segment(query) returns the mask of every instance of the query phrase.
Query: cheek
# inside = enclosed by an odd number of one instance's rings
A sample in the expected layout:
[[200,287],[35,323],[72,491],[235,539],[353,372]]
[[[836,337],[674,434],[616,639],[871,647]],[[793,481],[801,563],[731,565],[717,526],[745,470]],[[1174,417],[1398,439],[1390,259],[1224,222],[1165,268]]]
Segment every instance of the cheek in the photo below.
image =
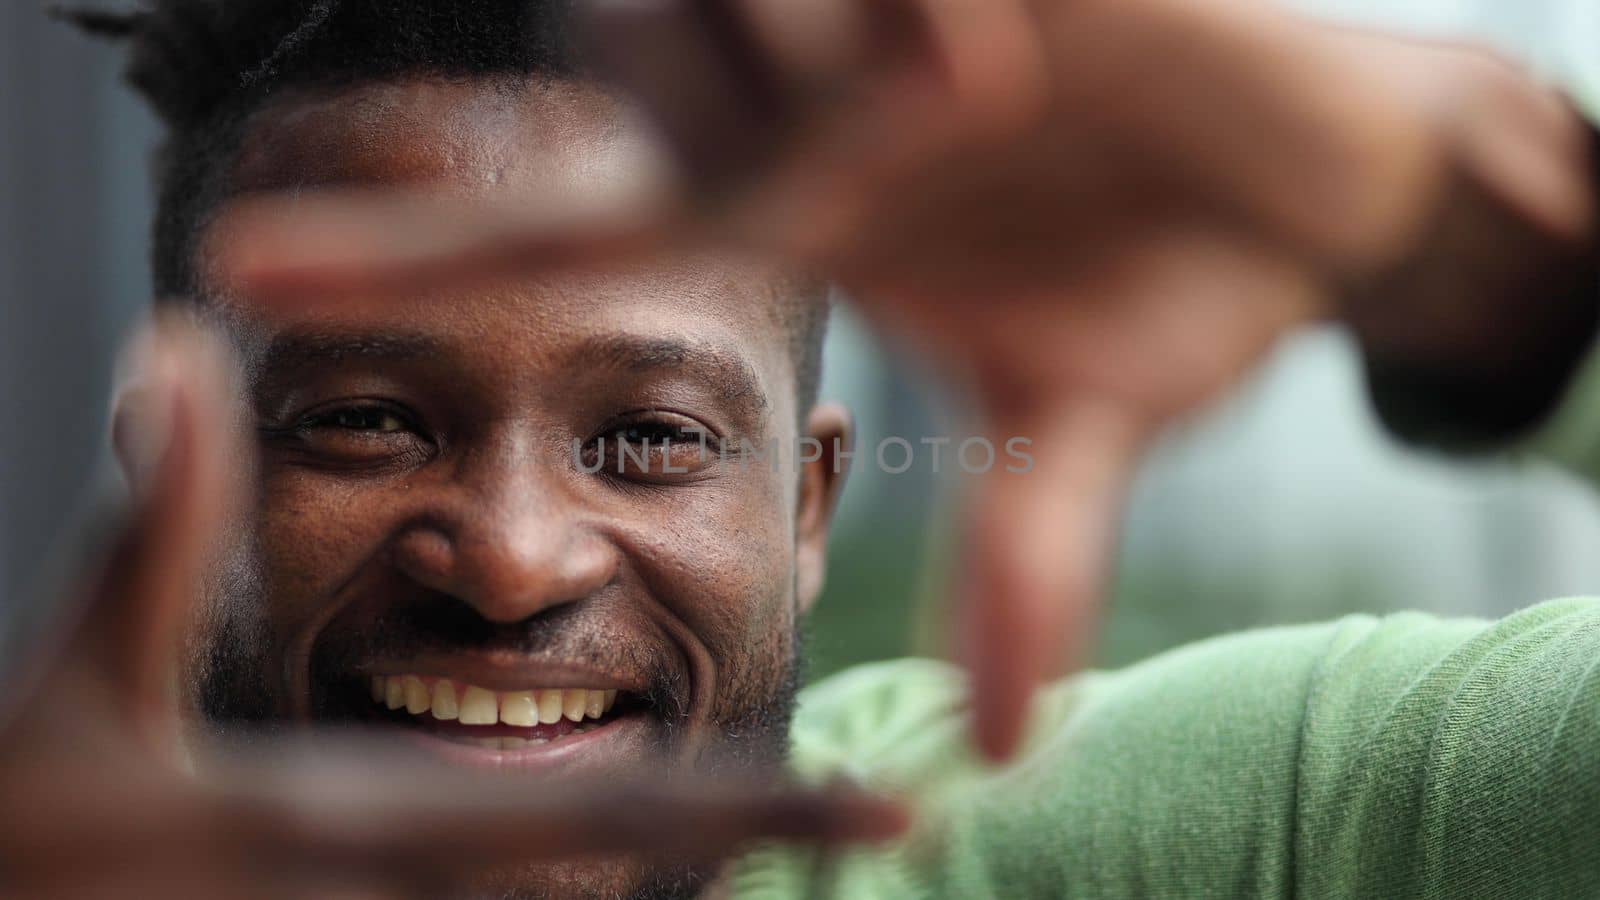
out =
[[262,576],[262,612],[279,641],[290,642],[336,611],[332,600],[381,546],[387,525],[385,493],[371,486],[352,486],[291,472],[267,475],[262,482],[255,526],[255,540]]
[[273,472],[268,466],[254,486],[255,499],[219,534],[220,546],[203,588],[204,598],[190,624],[189,648],[184,661],[189,677],[184,682],[199,693],[189,698],[214,717],[283,716],[294,690],[289,678],[289,655],[336,608],[332,598],[381,542],[382,517],[373,513],[383,505],[372,501],[372,492],[337,488],[298,473]]
[[758,663],[771,667],[773,654],[789,646],[795,625],[795,580],[794,537],[780,476],[762,473],[760,477],[750,474],[692,496],[678,495],[672,502],[637,516],[635,521],[648,524],[633,529],[628,541],[649,589],[692,634],[717,665],[720,680],[726,682]]

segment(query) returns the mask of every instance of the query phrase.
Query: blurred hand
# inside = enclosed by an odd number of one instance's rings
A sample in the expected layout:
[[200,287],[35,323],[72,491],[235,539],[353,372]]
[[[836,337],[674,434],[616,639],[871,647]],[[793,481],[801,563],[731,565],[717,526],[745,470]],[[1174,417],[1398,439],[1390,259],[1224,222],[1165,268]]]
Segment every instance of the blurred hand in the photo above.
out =
[[398,755],[389,741],[311,739],[268,743],[202,765],[198,776],[179,751],[174,667],[180,634],[208,548],[228,505],[224,446],[228,416],[220,354],[192,330],[167,324],[146,344],[139,414],[143,433],[120,436],[148,465],[150,487],[93,585],[65,644],[32,679],[18,676],[0,739],[0,884],[8,897],[436,897],[457,879],[491,866],[602,853],[643,852],[677,858],[717,858],[750,839],[769,837],[829,843],[886,837],[901,826],[896,809],[847,791],[814,793],[761,785],[654,776],[650,782],[527,786],[526,779],[470,775]]
[[[1459,325],[1464,335],[1494,335],[1459,276],[1464,249],[1507,283],[1523,269],[1493,255],[1498,215],[1537,235],[1577,236],[1592,216],[1568,175],[1581,167],[1581,134],[1570,111],[1508,67],[1472,51],[1319,26],[1244,0],[660,0],[593,4],[592,41],[601,62],[653,115],[679,163],[676,183],[618,180],[615,193],[463,207],[406,197],[347,194],[247,207],[232,220],[230,263],[247,288],[263,296],[326,299],[535,272],[715,240],[771,252],[836,279],[888,335],[935,360],[969,393],[990,439],[1029,438],[1036,467],[1026,476],[997,471],[975,483],[965,524],[964,636],[979,695],[977,733],[983,750],[1002,757],[1018,744],[1031,685],[1063,666],[1088,630],[1111,550],[1123,491],[1141,451],[1163,427],[1225,392],[1291,327],[1321,317],[1346,316],[1374,339],[1418,347]],[[1463,182],[1476,190],[1471,222],[1443,218]],[[1445,320],[1410,314],[1428,305],[1423,286],[1443,287]]]

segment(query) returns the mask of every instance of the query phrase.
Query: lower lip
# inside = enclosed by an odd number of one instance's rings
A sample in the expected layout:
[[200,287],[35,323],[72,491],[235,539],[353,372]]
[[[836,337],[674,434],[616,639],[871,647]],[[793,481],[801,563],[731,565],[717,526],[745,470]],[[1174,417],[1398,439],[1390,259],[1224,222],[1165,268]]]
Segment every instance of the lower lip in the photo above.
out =
[[425,726],[400,726],[394,729],[402,738],[418,748],[451,764],[502,771],[565,771],[591,769],[602,770],[614,768],[624,757],[642,752],[647,745],[648,721],[643,713],[633,712],[616,717],[595,728],[542,743],[513,749],[495,749],[449,739],[429,731]]

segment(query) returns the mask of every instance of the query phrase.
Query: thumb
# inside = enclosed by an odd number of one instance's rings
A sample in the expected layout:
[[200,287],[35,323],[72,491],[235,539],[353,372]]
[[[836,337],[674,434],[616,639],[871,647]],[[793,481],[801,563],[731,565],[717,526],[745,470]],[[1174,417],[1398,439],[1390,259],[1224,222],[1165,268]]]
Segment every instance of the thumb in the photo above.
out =
[[168,319],[155,326],[136,348],[134,362],[138,370],[137,410],[119,409],[119,445],[134,476],[134,510],[127,526],[116,539],[75,642],[68,650],[114,695],[117,716],[127,716],[135,729],[157,742],[170,740],[175,666],[184,622],[195,598],[211,541],[223,519],[226,495],[225,458],[230,417],[224,386],[230,382],[222,349],[196,328]]
[[1095,404],[1074,403],[1066,408],[1010,417],[1011,423],[995,433],[1028,462],[988,472],[977,486],[966,517],[963,581],[959,601],[963,655],[972,674],[976,738],[981,752],[999,761],[1014,753],[1023,735],[1032,695],[1040,682],[1076,659],[1092,629],[1114,546],[1122,500],[1141,445],[1140,429],[1122,412]]

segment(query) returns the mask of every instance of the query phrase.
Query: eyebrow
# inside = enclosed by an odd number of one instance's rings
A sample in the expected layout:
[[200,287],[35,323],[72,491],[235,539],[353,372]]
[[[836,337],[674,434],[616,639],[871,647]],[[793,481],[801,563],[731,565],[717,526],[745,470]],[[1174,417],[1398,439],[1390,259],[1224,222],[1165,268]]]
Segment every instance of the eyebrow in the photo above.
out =
[[723,402],[749,408],[755,412],[765,412],[770,404],[756,371],[744,355],[714,343],[676,338],[618,334],[609,334],[587,339],[571,351],[569,358],[572,365],[604,368],[636,374],[650,374],[663,371],[679,373],[710,386]]
[[260,357],[256,372],[265,376],[319,364],[336,363],[349,359],[401,361],[438,355],[442,350],[441,342],[424,334],[407,332],[362,333],[358,334],[310,331],[292,331],[274,336]]
[[[771,404],[754,367],[741,353],[715,343],[672,337],[617,333],[588,338],[569,351],[565,360],[569,369],[601,368],[643,376],[665,371],[680,374],[709,386],[723,402],[763,414]],[[296,330],[274,336],[253,367],[258,384],[303,368],[337,363],[350,359],[398,362],[438,356],[446,352],[442,341],[421,332],[392,331],[355,333]]]

